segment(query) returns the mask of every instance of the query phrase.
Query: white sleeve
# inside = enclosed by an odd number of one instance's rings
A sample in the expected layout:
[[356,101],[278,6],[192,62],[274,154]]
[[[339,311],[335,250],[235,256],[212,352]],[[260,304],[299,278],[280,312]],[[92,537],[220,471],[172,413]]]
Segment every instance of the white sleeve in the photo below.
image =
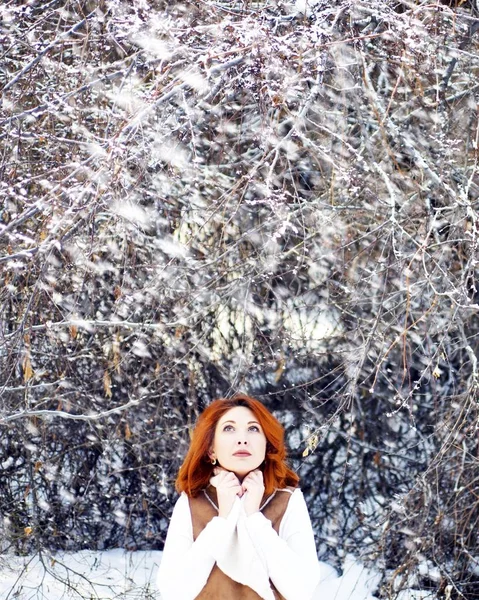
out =
[[232,510],[226,519],[218,516],[212,518],[194,542],[188,496],[183,492],[175,505],[172,515],[159,567],[157,579],[157,585],[160,591],[162,600],[195,600],[206,583],[218,556],[222,555],[235,531],[238,514],[238,510]]
[[314,536],[308,511],[302,492],[298,487],[292,494],[280,526],[279,535],[275,532],[270,521],[259,511],[246,518],[247,529],[255,546],[266,562],[270,579],[286,600],[310,600],[319,582],[320,576],[320,568],[315,545]]

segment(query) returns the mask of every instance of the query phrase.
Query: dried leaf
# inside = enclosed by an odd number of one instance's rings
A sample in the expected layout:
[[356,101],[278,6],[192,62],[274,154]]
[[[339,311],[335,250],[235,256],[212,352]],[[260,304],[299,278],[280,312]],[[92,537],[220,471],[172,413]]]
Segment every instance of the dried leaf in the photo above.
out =
[[125,439],[128,440],[132,437],[132,433],[128,423],[126,423],[125,426]]
[[280,105],[284,103],[284,100],[282,96],[278,94],[274,94],[271,99],[272,104],[275,106],[276,106]]
[[284,359],[281,359],[278,364],[278,366],[275,372],[275,383],[278,383],[285,369],[285,364],[286,364]]
[[24,373],[24,382],[26,383],[32,378],[34,373],[32,367],[30,359],[30,355],[28,351],[25,357],[22,364]]
[[111,385],[111,378],[109,373],[108,370],[105,370],[103,379],[105,395],[109,398],[113,397],[112,396]]
[[24,532],[26,536],[30,536],[32,534],[33,530],[34,529],[30,526],[28,526],[24,528]]
[[72,339],[76,339],[78,333],[78,329],[77,326],[73,325],[71,325],[70,328],[70,335]]
[[318,444],[319,440],[318,435],[314,433],[312,434],[311,434],[307,440],[307,446],[303,452],[302,457],[306,457],[315,450]]

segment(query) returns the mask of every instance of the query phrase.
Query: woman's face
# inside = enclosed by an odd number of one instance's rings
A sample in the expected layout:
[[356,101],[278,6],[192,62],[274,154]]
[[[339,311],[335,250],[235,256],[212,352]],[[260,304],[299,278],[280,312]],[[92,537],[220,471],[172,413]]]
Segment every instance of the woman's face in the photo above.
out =
[[216,458],[220,466],[227,470],[234,472],[240,479],[261,465],[265,458],[267,440],[259,422],[252,411],[248,407],[239,406],[231,409],[222,416],[216,425],[212,448],[209,454],[211,458]]

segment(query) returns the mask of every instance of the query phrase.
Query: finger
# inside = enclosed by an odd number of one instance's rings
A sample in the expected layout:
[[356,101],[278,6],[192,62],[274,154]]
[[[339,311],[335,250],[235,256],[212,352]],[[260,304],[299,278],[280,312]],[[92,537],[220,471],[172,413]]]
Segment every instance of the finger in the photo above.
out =
[[238,481],[238,480],[235,474],[231,472],[227,471],[224,471],[224,472],[220,474],[222,480],[227,481],[229,480],[234,481]]
[[224,481],[225,480],[230,479],[230,472],[226,471],[219,471],[217,476],[220,481]]
[[232,481],[225,481],[220,487],[228,489],[236,487],[241,487],[238,481],[230,480]]
[[221,469],[216,472],[217,471],[213,471],[214,474],[212,478],[213,478],[218,481],[222,481],[226,479],[230,479],[232,478],[236,479],[236,477],[232,472],[222,469]]
[[239,479],[237,477],[234,473],[230,473],[230,478],[231,480],[236,482],[239,486],[240,484]]
[[245,478],[242,483],[242,485],[243,489],[247,490],[248,489],[260,489],[264,488],[264,484],[262,480],[260,479],[255,479],[251,478],[247,479]]
[[224,477],[218,476],[217,488],[218,487],[225,488],[229,488],[237,486],[240,486],[240,483],[236,477]]

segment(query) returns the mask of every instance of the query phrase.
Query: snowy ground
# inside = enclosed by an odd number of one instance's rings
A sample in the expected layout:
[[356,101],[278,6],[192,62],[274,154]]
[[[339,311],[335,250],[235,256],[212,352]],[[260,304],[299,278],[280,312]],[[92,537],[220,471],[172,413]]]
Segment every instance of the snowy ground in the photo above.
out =
[[13,557],[6,555],[0,556],[0,600],[71,600],[136,599],[155,600],[160,598],[155,588],[155,579],[157,566],[161,557],[161,552],[126,552],[122,550],[112,550],[104,552],[82,551],[77,553],[46,555],[42,557]]
[[[161,558],[161,552],[127,552],[122,549],[103,552],[84,551],[75,553],[37,556],[33,557],[15,557],[8,555],[0,555],[0,600],[6,600],[141,600],[160,600],[160,596],[155,587],[156,571]],[[351,557],[347,557],[344,563],[342,576],[338,576],[335,570],[326,563],[321,563],[323,579],[316,595],[318,599],[339,600],[375,600],[374,594],[380,578],[378,574],[364,568]],[[410,590],[402,593],[400,600],[415,600],[432,599],[423,593]]]

